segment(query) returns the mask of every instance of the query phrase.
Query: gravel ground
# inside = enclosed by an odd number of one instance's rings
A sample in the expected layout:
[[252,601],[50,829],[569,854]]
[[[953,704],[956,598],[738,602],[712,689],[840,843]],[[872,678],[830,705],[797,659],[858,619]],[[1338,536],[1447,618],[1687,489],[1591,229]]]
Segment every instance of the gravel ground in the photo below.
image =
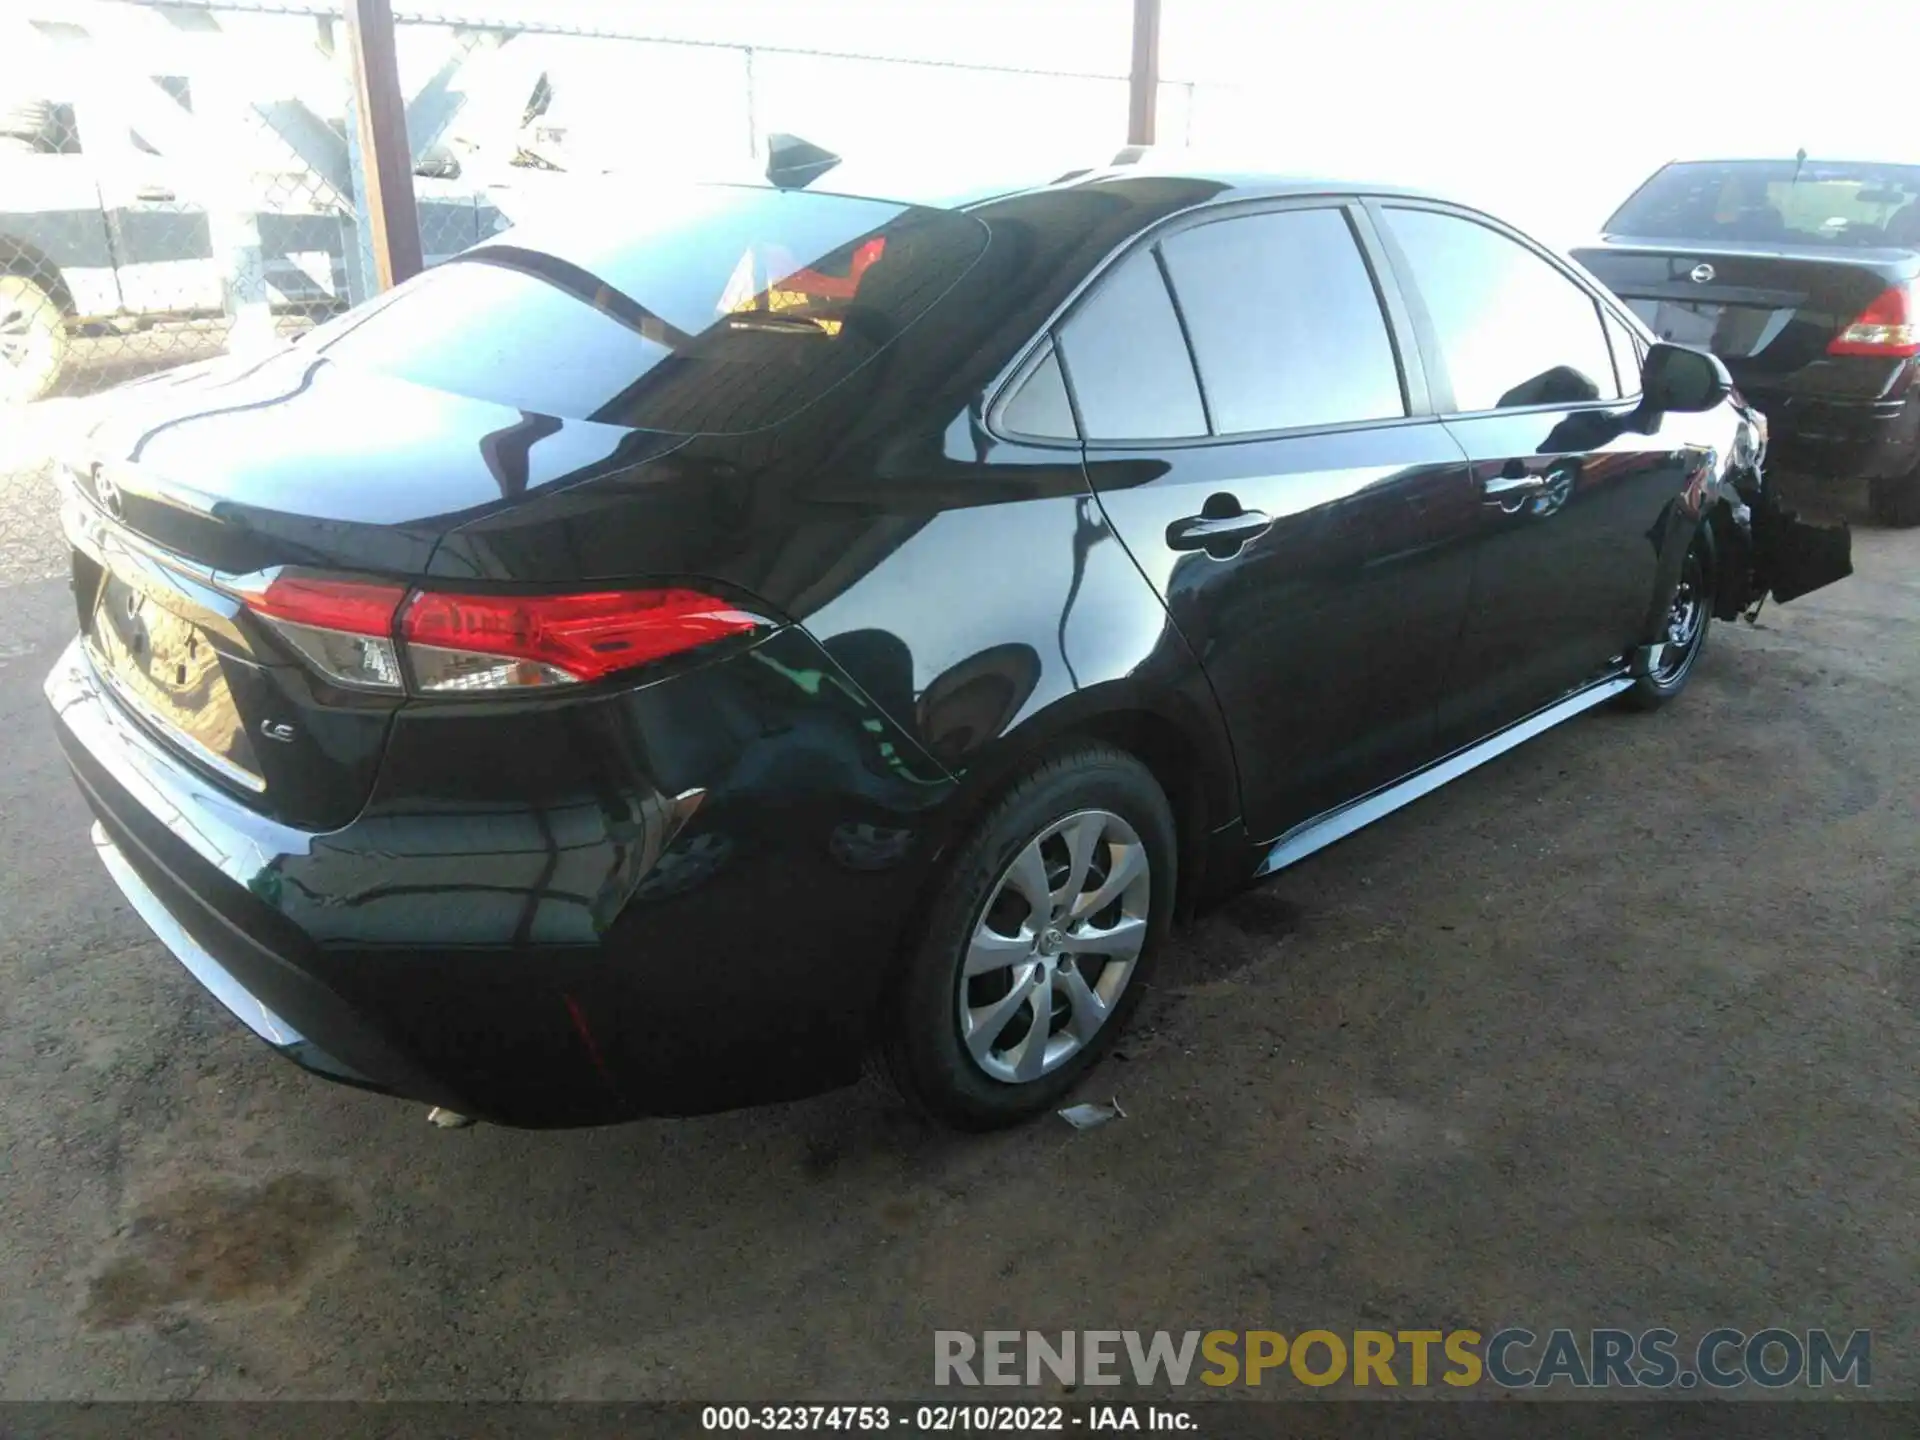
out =
[[1718,625],[1687,698],[1653,717],[1600,711],[1540,738],[1181,932],[1123,1054],[1094,1074],[1083,1098],[1121,1097],[1128,1118],[1082,1134],[1055,1120],[985,1139],[927,1133],[867,1090],[759,1112],[568,1134],[431,1130],[419,1107],[320,1084],[260,1049],[149,937],[89,854],[86,817],[42,716],[38,682],[72,625],[56,552],[23,528],[7,545],[9,629],[0,656],[0,1133],[8,1199],[0,1218],[0,1397],[859,1398],[925,1389],[935,1327],[1332,1329],[1528,1325],[1871,1327],[1878,1394],[1919,1393],[1915,1216],[1920,1207],[1920,828],[1920,532],[1857,534],[1859,576],[1747,626]]
[[[64,574],[68,561],[55,516],[56,503],[51,462],[44,461],[0,468],[0,585],[15,585]],[[0,425],[5,425],[10,417],[0,416]]]
[[65,575],[68,565],[67,552],[59,531],[52,463],[65,435],[78,418],[84,400],[58,399],[25,406],[0,403],[0,585],[16,585]]

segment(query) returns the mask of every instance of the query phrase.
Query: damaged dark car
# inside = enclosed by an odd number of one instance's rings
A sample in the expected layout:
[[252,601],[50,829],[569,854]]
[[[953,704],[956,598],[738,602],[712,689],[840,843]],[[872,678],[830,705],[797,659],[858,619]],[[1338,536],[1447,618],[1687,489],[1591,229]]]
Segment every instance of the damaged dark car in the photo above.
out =
[[936,199],[837,193],[825,161],[811,186],[718,186],[629,197],[489,240],[267,357],[173,371],[119,391],[63,474],[79,633],[46,682],[56,724],[112,878],[177,958],[265,1042],[318,1074],[501,1123],[547,1127],[708,1110],[817,1092],[876,1069],[924,1111],[970,1129],[1011,1123],[1055,1105],[1112,1043],[1143,994],[1168,925],[1604,701],[1656,709],[1685,689],[1713,622],[1847,575],[1847,533],[1804,525],[1777,506],[1763,473],[1764,430],[1712,354],[1665,343],[1584,271],[1488,215],[1406,190],[1117,164],[991,195]]

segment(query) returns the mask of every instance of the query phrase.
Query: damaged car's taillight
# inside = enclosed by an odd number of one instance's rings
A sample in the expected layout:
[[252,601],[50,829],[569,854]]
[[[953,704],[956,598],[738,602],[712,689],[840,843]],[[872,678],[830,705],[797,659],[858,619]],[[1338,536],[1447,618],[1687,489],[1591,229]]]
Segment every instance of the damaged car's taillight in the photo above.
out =
[[260,586],[239,590],[239,598],[327,679],[349,688],[448,695],[559,687],[592,681],[761,627],[765,620],[713,595],[681,587],[530,596],[428,592],[376,581],[282,573]]

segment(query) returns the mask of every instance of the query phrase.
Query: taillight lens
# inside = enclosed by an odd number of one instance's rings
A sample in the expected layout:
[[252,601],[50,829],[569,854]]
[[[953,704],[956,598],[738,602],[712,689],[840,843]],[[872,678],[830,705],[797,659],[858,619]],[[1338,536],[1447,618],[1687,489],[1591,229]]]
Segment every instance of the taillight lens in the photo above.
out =
[[353,688],[403,692],[402,654],[416,690],[425,693],[476,693],[563,686],[592,681],[730,636],[750,632],[766,622],[728,602],[695,590],[676,588],[527,596],[410,591],[402,585],[281,573],[260,589],[244,591],[240,597],[327,678]]
[[408,592],[404,586],[369,581],[308,577],[284,573],[274,576],[262,590],[243,592],[241,599],[327,678],[349,688],[398,692],[404,689],[393,636],[395,617]]
[[1828,353],[1835,355],[1855,355],[1888,358],[1920,355],[1920,299],[1916,298],[1914,283],[1891,286],[1878,297],[1829,344]]
[[425,691],[500,690],[587,682],[754,628],[757,618],[709,595],[685,588],[543,596],[507,596],[419,592],[402,615],[401,630],[417,684]]

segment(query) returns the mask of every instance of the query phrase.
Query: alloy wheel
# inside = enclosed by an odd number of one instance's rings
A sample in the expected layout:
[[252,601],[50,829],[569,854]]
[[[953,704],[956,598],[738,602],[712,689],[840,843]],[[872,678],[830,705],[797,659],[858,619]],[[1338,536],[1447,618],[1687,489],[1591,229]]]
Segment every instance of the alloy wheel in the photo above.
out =
[[1149,933],[1152,867],[1144,844],[1129,822],[1108,810],[1082,810],[1049,824],[1018,851],[989,893],[968,942],[957,983],[957,1015],[963,1046],[978,1068],[992,1079],[1013,1084],[1031,1082],[1058,1069],[1092,1041],[1109,1019],[1132,976]]
[[0,296],[0,364],[16,367],[24,365],[28,357],[31,340],[33,318],[22,304],[9,302]]

